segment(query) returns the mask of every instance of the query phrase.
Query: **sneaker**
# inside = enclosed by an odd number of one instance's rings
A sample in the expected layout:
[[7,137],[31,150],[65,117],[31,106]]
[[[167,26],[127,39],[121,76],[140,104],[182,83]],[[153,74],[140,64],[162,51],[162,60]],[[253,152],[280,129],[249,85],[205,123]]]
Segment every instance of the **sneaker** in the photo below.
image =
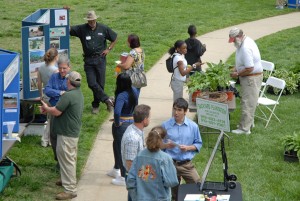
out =
[[41,146],[43,147],[47,147],[49,143],[47,142],[41,142]]
[[107,104],[107,109],[109,112],[113,111],[114,103],[112,99],[108,98],[105,102],[106,106]]
[[246,131],[239,129],[234,130],[230,131],[235,134],[246,134],[247,135],[251,134],[251,131],[250,130]]
[[56,196],[56,200],[67,200],[77,197],[77,195],[78,194],[74,193],[60,192],[62,193],[58,193]]
[[93,107],[92,110],[92,114],[98,114],[99,112],[99,107]]
[[120,177],[120,169],[117,169],[113,168],[113,169],[106,173],[106,175],[114,178]]
[[115,179],[114,180],[113,178],[111,183],[115,185],[122,186],[126,186],[125,179],[124,177],[119,176]]

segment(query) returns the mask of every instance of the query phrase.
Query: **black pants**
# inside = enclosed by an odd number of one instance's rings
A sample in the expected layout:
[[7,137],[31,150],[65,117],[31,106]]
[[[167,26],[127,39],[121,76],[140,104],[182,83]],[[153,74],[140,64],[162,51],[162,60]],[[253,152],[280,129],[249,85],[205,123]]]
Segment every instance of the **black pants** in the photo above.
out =
[[99,103],[101,102],[105,102],[108,98],[104,91],[105,84],[106,64],[106,57],[96,56],[94,57],[85,57],[84,60],[84,68],[88,85],[88,87],[92,90],[94,99],[92,103],[92,107],[97,108],[99,107]]
[[117,127],[116,127],[113,122],[112,126],[113,142],[113,150],[115,162],[114,167],[116,169],[120,169],[122,178],[123,177],[125,177],[126,171],[122,161],[121,148],[121,143],[123,135],[129,125],[133,123],[126,122],[123,122],[121,126]]

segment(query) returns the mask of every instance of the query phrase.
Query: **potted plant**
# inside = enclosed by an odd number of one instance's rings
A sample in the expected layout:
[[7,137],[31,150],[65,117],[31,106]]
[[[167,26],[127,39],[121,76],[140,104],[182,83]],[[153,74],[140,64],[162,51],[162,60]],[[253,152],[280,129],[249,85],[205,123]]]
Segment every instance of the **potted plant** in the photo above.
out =
[[284,147],[284,159],[285,161],[294,162],[299,161],[300,155],[300,137],[299,133],[294,132],[293,135],[288,135],[283,137],[282,140],[282,144]]
[[207,63],[208,67],[205,72],[197,72],[190,76],[188,82],[185,84],[187,85],[189,94],[193,94],[192,97],[193,102],[198,95],[199,97],[199,91],[204,92],[214,92],[227,90],[225,89],[228,88],[230,79],[230,71],[228,65],[224,63],[220,60],[221,61],[217,64],[211,63]]
[[208,67],[205,72],[207,75],[209,82],[209,91],[213,92],[216,91],[224,91],[229,86],[230,76],[230,70],[228,65],[220,60],[221,61],[217,64],[213,63],[207,63]]

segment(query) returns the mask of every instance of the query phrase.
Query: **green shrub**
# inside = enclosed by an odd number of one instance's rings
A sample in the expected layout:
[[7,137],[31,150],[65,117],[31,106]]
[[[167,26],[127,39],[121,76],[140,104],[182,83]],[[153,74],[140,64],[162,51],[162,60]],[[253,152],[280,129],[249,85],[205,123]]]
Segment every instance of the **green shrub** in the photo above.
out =
[[[293,94],[299,91],[299,87],[300,81],[299,82],[300,77],[300,73],[295,73],[292,71],[288,71],[284,69],[277,69],[279,70],[275,70],[275,71],[273,74],[274,77],[279,78],[285,80],[286,84],[286,86],[283,92],[283,94]],[[274,89],[273,90],[276,95],[278,92],[278,90]]]

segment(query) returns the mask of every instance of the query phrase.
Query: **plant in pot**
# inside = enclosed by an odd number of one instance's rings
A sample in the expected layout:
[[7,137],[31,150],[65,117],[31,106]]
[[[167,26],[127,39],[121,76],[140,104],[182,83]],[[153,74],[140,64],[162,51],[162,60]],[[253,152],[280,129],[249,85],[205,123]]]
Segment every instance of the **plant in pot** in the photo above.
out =
[[299,133],[294,132],[293,135],[288,135],[283,137],[282,140],[282,144],[284,147],[284,159],[285,161],[294,162],[299,161],[300,157],[300,137]]
[[[208,67],[205,72],[196,72],[194,75],[190,76],[189,80],[187,83],[188,91],[190,94],[197,93],[196,91],[199,91],[207,93],[211,92],[224,91],[228,88],[230,79],[230,71],[228,65],[224,63],[220,60],[221,61],[217,64],[213,63],[207,63]],[[194,101],[196,97],[199,97],[199,93],[198,95],[194,96]]]
[[200,72],[196,71],[192,76],[190,76],[188,81],[186,84],[186,85],[188,88],[189,95],[190,94],[192,94],[192,101],[195,102],[196,100],[196,99],[201,92],[206,91],[209,89],[209,83],[207,79],[207,75],[202,71]]
[[225,91],[228,86],[229,86],[230,76],[230,72],[229,65],[225,63],[221,62],[223,61],[221,59],[220,62],[218,64],[212,63],[207,63],[208,67],[205,73],[206,73],[210,84],[209,91],[213,92],[216,91]]

